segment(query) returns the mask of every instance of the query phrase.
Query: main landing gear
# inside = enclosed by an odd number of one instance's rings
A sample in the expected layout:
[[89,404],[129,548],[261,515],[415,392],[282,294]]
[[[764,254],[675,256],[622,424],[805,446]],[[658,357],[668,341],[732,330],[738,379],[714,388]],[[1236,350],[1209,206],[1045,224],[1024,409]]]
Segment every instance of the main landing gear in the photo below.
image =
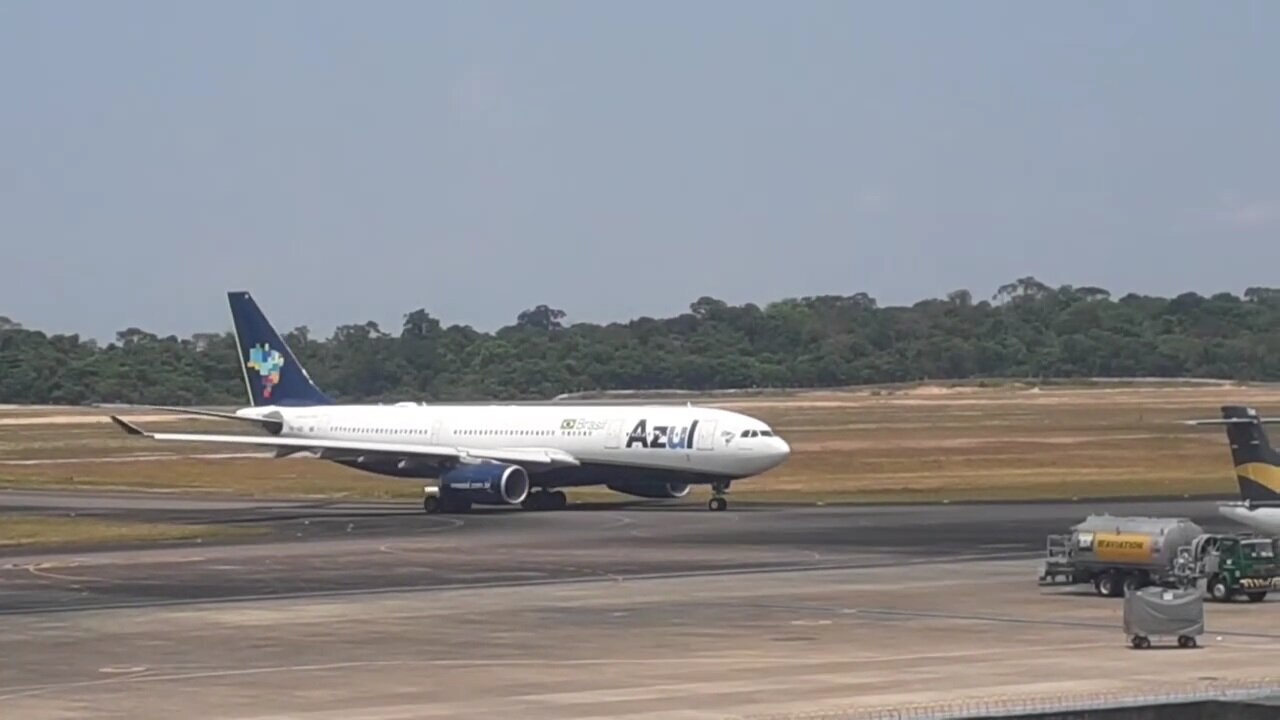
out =
[[[456,494],[443,495],[437,486],[425,486],[424,491],[423,508],[425,513],[429,514],[450,513],[461,513],[469,511],[472,505],[471,500],[459,498]],[[538,491],[529,493],[521,504],[522,508],[526,510],[564,510],[567,506],[567,495],[561,491]]]
[[471,501],[455,498],[448,498],[442,495],[437,487],[428,486],[424,488],[423,510],[427,514],[450,513],[461,513],[469,511],[471,507]]
[[545,491],[530,492],[521,506],[527,510],[564,510],[567,506],[567,495],[562,491]]
[[713,511],[723,511],[727,509],[728,505],[727,499],[724,496],[729,488],[729,482],[714,482],[710,485],[714,496],[708,500],[708,510]]

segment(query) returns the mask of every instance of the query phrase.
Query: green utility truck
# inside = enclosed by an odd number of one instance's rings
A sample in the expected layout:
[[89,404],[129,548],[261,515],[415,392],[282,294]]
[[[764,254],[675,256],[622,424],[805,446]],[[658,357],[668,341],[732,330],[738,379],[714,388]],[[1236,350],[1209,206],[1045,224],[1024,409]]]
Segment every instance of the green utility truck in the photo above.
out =
[[1246,535],[1208,535],[1197,539],[1187,553],[1197,561],[1197,576],[1210,596],[1217,601],[1227,601],[1235,597],[1243,596],[1252,602],[1262,602],[1270,590],[1280,590],[1280,565],[1277,561],[1280,541],[1268,538],[1253,537]]

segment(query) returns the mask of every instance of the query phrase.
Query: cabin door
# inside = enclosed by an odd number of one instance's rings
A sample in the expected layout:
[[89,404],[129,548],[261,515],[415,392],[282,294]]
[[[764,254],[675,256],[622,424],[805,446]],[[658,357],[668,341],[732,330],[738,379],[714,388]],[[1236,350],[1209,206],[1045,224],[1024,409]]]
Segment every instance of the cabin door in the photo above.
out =
[[619,419],[612,419],[608,421],[605,432],[605,449],[616,449],[620,447],[623,429],[623,420]]
[[702,421],[698,423],[696,433],[694,440],[696,449],[702,451],[709,451],[714,449],[714,445],[716,425],[716,421]]

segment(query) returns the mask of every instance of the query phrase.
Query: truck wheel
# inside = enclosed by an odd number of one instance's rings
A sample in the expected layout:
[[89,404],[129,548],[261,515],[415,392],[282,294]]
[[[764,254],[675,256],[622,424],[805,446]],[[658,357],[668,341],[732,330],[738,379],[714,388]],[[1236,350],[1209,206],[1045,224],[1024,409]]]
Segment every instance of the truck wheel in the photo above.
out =
[[1231,594],[1230,589],[1225,580],[1220,577],[1214,577],[1211,582],[1210,587],[1210,592],[1211,596],[1215,601],[1222,602],[1228,602],[1231,598]]
[[1265,590],[1260,592],[1250,592],[1245,594],[1249,602],[1255,602],[1253,603],[1261,602],[1265,599],[1268,593]]
[[1123,582],[1123,592],[1126,596],[1135,592],[1146,586],[1146,578],[1139,574],[1135,573],[1126,575]]
[[1178,646],[1182,648],[1194,648],[1197,646],[1197,642],[1195,638],[1190,636],[1178,636]]
[[1150,639],[1144,636],[1136,635],[1131,640],[1132,647],[1136,649],[1144,649],[1150,647]]
[[1117,577],[1114,573],[1108,573],[1099,577],[1097,581],[1097,590],[1099,594],[1108,597],[1118,597],[1123,591]]

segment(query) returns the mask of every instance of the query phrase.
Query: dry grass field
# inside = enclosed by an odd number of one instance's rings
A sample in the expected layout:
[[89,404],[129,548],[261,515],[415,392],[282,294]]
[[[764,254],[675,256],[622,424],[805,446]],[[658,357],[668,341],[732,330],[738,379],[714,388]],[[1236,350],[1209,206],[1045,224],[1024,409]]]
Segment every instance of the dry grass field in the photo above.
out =
[[[1222,403],[1243,403],[1280,413],[1280,387],[1211,385],[1164,386],[1119,384],[1112,386],[1038,388],[1014,385],[996,388],[928,386],[895,390],[795,393],[791,395],[711,399],[713,404],[754,414],[771,423],[793,446],[793,455],[782,468],[734,487],[736,500],[831,502],[1044,498],[1141,495],[1226,495],[1236,491],[1224,435],[1220,429],[1186,427],[1178,420],[1216,416]],[[249,448],[235,456],[212,457],[235,449],[204,446],[178,447],[123,435],[108,421],[104,410],[0,407],[0,485],[222,492],[263,496],[414,498],[421,494],[415,483],[381,478],[310,459],[269,460]],[[224,421],[132,414],[140,423],[175,430],[229,431]],[[573,498],[619,497],[604,491],[574,491]]]

